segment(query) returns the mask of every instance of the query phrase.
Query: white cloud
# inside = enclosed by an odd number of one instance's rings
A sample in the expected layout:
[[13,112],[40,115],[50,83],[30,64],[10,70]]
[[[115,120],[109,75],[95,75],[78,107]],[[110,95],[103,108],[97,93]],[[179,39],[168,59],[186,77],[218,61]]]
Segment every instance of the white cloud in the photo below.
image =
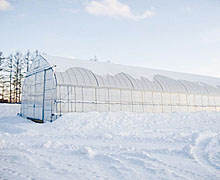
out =
[[121,17],[138,21],[139,20],[151,17],[154,15],[153,11],[147,10],[142,14],[141,15],[137,15],[133,14],[130,7],[126,4],[122,3],[117,0],[104,0],[100,1],[94,0],[92,1],[87,3],[85,9],[89,14],[98,15],[103,15],[115,17]]
[[0,11],[4,11],[8,10],[12,8],[11,4],[6,0],[0,0]]

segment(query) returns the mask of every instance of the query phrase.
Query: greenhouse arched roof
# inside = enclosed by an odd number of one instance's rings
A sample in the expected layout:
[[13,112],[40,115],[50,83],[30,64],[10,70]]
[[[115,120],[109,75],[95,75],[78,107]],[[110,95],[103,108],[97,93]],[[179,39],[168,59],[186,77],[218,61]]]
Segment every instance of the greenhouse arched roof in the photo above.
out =
[[95,61],[87,60],[81,60],[73,58],[68,58],[52,56],[44,55],[42,57],[52,66],[57,65],[52,69],[54,69],[58,83],[59,84],[83,85],[87,86],[110,87],[117,88],[140,89],[155,90],[159,91],[178,92],[188,93],[211,94],[220,94],[220,79],[213,77],[198,75],[182,73],[147,68],[127,66],[128,65],[120,65],[111,63]]

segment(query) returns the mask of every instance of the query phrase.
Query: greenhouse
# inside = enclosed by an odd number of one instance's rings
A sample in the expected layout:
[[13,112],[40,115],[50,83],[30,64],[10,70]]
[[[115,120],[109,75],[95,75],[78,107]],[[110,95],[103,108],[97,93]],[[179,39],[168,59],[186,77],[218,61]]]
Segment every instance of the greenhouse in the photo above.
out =
[[107,62],[100,62],[92,60],[80,60],[72,58],[67,58],[43,55],[39,55],[32,64],[25,78],[22,93],[21,116],[40,122],[53,121],[65,113],[74,112],[88,112],[92,111],[105,112],[114,112],[118,111],[137,112],[184,112],[207,111],[220,111],[220,79],[212,77],[174,72],[122,65],[115,64]]

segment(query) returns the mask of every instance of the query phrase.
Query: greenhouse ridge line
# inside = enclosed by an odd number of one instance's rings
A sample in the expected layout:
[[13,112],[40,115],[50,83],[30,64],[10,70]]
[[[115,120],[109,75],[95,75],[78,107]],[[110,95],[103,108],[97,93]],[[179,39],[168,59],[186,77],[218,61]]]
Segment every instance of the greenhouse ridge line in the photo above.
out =
[[[187,75],[197,76],[206,77],[217,79],[219,80],[220,78],[218,77],[206,75],[199,74],[193,73],[183,72],[177,71],[173,71],[162,69],[147,67],[138,66],[134,65],[122,64],[116,63],[111,61],[111,62],[100,61],[96,61],[89,59],[80,58],[70,57],[56,56],[43,54],[42,57],[50,61],[53,57],[54,58],[62,59],[61,61],[65,59],[66,62],[67,58],[69,60],[80,61],[85,62],[89,62],[103,64],[109,65],[110,64],[118,66],[137,68],[149,70],[158,71],[168,72],[180,74]],[[56,64],[61,65],[59,64],[63,62],[61,62],[60,62]],[[71,61],[68,62],[71,64]],[[51,61],[52,63],[53,61],[53,60]]]

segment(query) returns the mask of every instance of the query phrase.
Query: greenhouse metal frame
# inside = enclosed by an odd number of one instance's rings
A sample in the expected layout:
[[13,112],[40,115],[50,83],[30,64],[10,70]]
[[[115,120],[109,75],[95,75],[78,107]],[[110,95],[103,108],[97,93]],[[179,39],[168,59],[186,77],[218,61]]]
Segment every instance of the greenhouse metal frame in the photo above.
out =
[[40,122],[53,121],[65,113],[74,112],[89,112],[93,111],[104,112],[115,112],[119,111],[136,112],[184,112],[207,111],[220,111],[220,79],[212,77],[173,72],[136,67],[126,66],[109,63],[51,56],[39,56],[35,60],[25,78],[23,87],[21,107],[21,116]]

